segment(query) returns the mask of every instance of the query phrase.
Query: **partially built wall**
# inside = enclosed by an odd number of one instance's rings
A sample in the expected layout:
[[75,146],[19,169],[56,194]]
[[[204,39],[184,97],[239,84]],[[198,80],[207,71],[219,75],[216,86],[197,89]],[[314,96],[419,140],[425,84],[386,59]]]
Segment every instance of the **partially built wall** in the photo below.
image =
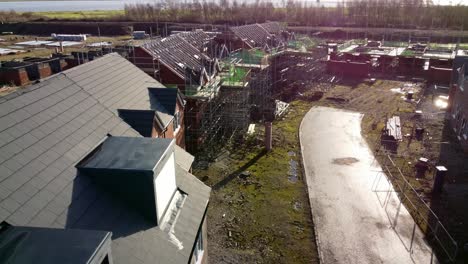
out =
[[294,97],[299,93],[303,92],[306,90],[319,91],[323,92],[329,89],[336,78],[326,73],[326,59],[327,53],[325,48],[317,48],[312,52],[282,51],[270,57],[271,64],[272,88],[273,97],[286,101]]

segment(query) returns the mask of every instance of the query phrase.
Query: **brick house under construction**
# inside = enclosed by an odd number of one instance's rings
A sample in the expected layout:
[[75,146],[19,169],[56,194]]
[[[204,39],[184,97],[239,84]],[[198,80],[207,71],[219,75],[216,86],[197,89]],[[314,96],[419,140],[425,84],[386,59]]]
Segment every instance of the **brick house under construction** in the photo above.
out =
[[281,46],[283,43],[284,37],[282,28],[278,22],[265,22],[267,23],[256,24],[258,23],[232,27],[216,37],[216,41],[221,44],[224,44],[229,51],[232,51],[240,49],[246,49],[259,48],[267,51],[273,48]]
[[[145,72],[165,85],[176,87],[180,89],[182,93],[191,92],[191,89],[196,89],[208,83],[212,77],[216,75],[219,66],[217,60],[207,56],[204,50],[208,50],[209,44],[205,45],[203,44],[210,41],[210,37],[203,32],[197,31],[192,32],[186,32],[180,33],[163,38],[149,40],[134,46],[129,56],[129,60]],[[205,34],[204,37],[199,35]]]
[[208,57],[205,52],[210,50],[212,37],[201,31],[195,31],[191,32],[182,32],[164,38],[148,40],[139,45],[134,46],[131,51],[128,59],[149,75],[168,87],[175,87],[179,89],[184,96],[186,102],[185,111],[186,143],[189,150],[196,150],[197,146],[203,141],[200,134],[202,118],[208,103],[216,94],[219,89],[219,79],[217,75],[220,70],[218,60]]

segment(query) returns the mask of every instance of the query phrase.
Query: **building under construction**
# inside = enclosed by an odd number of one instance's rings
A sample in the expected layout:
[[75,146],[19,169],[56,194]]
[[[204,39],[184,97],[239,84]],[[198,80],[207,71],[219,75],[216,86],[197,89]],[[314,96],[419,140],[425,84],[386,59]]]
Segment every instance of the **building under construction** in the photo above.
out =
[[414,42],[410,41],[406,43],[400,42],[376,41],[360,41],[352,40],[340,44],[334,43],[329,44],[329,58],[327,64],[328,73],[359,78],[368,78],[370,74],[377,75],[402,75],[426,79],[433,83],[448,85],[450,84],[453,61],[456,55],[456,51],[450,48],[436,47],[430,45],[430,43]]
[[169,88],[177,88],[183,93],[186,104],[185,113],[186,135],[186,146],[189,151],[195,152],[202,146],[205,151],[220,140],[232,139],[237,135],[245,133],[250,121],[251,111],[253,107],[262,119],[269,103],[271,82],[268,64],[268,53],[259,48],[228,51],[223,43],[215,42],[215,34],[209,34],[199,30],[188,32],[179,32],[164,38],[159,38],[140,41],[129,47],[128,59],[141,69]]
[[211,150],[215,151],[217,143],[229,141],[245,134],[253,114],[258,119],[262,119],[266,117],[268,112],[274,112],[274,105],[271,104],[271,77],[267,58],[268,54],[257,50],[233,52],[227,57],[220,61],[220,70],[215,79],[217,80],[212,85],[193,94],[185,94],[188,102],[192,101],[193,105],[187,112],[187,123],[196,124],[198,126],[192,126],[192,136],[188,136],[187,140],[197,140],[193,146],[202,146],[205,153],[209,155]]

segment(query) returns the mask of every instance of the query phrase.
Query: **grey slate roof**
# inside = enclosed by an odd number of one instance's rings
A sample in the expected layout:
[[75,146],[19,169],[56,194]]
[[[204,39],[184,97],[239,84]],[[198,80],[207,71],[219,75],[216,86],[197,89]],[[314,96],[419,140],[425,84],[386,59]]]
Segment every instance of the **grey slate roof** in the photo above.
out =
[[[106,135],[139,137],[140,135],[117,116],[115,111],[110,111],[107,107],[69,77],[67,73],[51,76],[42,82],[0,98],[0,221],[6,221],[13,225],[112,231],[113,235],[112,248],[114,263],[179,263],[188,262],[195,236],[207,205],[210,189],[176,164],[178,187],[188,195],[175,228],[175,233],[179,240],[183,242],[184,247],[181,251],[168,240],[168,235],[134,210],[91,182],[88,176],[78,173],[75,165],[105,139]],[[99,59],[95,62],[106,61]]]
[[[148,87],[159,88],[165,88],[163,85],[144,72],[127,60],[116,53],[112,53],[92,61],[73,68],[62,73],[98,100],[102,104],[112,111],[117,114],[119,109],[137,110],[155,110],[158,117],[161,121],[164,129],[170,123],[173,117],[160,112],[156,108],[157,102],[157,98],[153,98],[149,92]],[[151,130],[152,121],[148,125]]]
[[264,23],[258,24],[271,34],[275,34],[275,35],[280,33],[282,29],[281,25],[277,22],[266,22]]
[[211,63],[211,59],[179,35],[181,33],[173,35],[160,39],[155,39],[146,42],[140,46],[153,57],[158,58],[161,64],[163,64],[170,69],[182,79],[186,79],[186,75],[192,75],[193,81],[197,81],[200,77],[203,69],[210,70],[210,67],[204,67]]
[[84,90],[63,75],[57,75],[41,83],[22,90],[23,94],[18,96],[16,92],[0,99],[0,220],[6,220],[15,225],[37,224],[46,226],[65,225],[63,212],[73,199],[79,196],[73,188],[86,188],[86,181],[76,180],[76,171],[74,165],[109,133],[115,135],[138,136],[136,132]]
[[189,31],[177,33],[177,35],[189,43],[200,51],[204,51],[203,50],[207,45],[214,37],[201,30],[197,30],[195,31]]
[[268,44],[268,40],[273,37],[273,35],[269,33],[266,29],[259,24],[248,24],[250,25],[245,25],[236,27],[232,27],[230,28],[234,33],[235,34],[242,39],[244,39],[246,43],[253,47],[263,47]]
[[187,171],[189,171],[194,161],[195,157],[180,147],[176,145],[175,148],[175,156],[177,157],[176,162],[181,168]]
[[87,63],[78,66],[64,72],[66,76],[98,100],[102,104],[115,113],[117,113],[117,109],[149,110],[153,109],[148,90],[149,87],[165,87],[130,62],[116,53],[112,53]]
[[[16,264],[31,263],[39,264],[58,263],[76,264],[89,263],[98,263],[99,257],[106,253],[107,248],[101,249],[104,244],[109,244],[111,234],[109,232],[71,229],[59,229],[45,228],[8,226],[4,230],[0,230],[0,254],[2,263]],[[12,250],[12,244],[15,244],[15,250]]]
[[153,171],[155,165],[159,163],[164,153],[173,140],[164,138],[156,140],[152,138],[126,137],[117,137],[113,136],[106,139],[102,144],[98,151],[92,155],[92,159],[90,159],[84,164],[80,163],[80,167],[87,168],[101,168],[110,169],[133,170],[138,170]]

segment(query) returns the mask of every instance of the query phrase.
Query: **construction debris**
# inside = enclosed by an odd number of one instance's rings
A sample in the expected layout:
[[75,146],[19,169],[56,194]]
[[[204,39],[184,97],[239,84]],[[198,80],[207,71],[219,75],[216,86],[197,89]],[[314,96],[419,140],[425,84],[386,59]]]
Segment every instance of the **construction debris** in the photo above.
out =
[[279,100],[275,100],[275,106],[276,104],[275,111],[275,117],[277,117],[277,118],[283,115],[287,110],[289,106],[289,104],[281,101]]
[[249,135],[253,135],[255,132],[255,124],[250,124],[248,128],[247,133]]
[[400,117],[398,116],[393,116],[387,120],[385,129],[384,134],[388,137],[396,141],[402,141],[402,135],[401,128]]

